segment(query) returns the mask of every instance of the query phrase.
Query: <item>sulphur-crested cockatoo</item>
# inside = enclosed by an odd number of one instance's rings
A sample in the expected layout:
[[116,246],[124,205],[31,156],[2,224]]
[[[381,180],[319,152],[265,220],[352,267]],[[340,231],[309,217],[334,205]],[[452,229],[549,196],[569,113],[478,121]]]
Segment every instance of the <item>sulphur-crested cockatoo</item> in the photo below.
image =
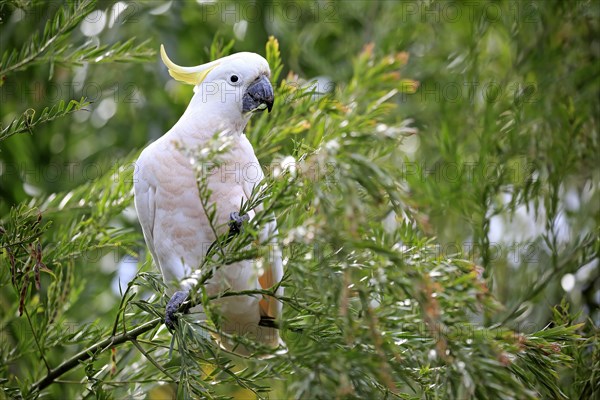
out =
[[[261,206],[240,217],[239,208],[242,200],[250,198],[253,189],[264,177],[251,144],[242,131],[254,112],[272,108],[274,99],[273,90],[269,80],[270,70],[267,61],[261,55],[246,52],[238,53],[195,67],[182,67],[172,63],[161,45],[161,57],[174,79],[194,86],[194,94],[185,112],[178,121],[167,133],[144,149],[136,163],[134,190],[136,209],[147,245],[172,295],[167,307],[165,321],[170,328],[174,327],[175,318],[174,314],[204,271],[199,270],[208,251],[219,235],[235,232],[245,220],[252,219]],[[204,286],[211,301],[211,310],[219,314],[219,330],[228,334],[243,335],[260,343],[275,347],[282,343],[273,321],[281,316],[281,303],[273,297],[254,295],[218,296],[226,292],[271,288],[281,281],[283,274],[281,251],[274,245],[268,261],[259,266],[252,259],[218,267]],[[206,181],[210,194],[209,203],[217,206],[212,227],[200,197],[196,173],[186,150],[201,150],[219,135],[229,140],[229,147],[207,171]],[[273,241],[277,232],[276,223],[273,218],[260,232],[261,241]],[[248,353],[247,349],[220,337],[221,346],[239,353]],[[283,290],[280,286],[275,294],[281,295]]]

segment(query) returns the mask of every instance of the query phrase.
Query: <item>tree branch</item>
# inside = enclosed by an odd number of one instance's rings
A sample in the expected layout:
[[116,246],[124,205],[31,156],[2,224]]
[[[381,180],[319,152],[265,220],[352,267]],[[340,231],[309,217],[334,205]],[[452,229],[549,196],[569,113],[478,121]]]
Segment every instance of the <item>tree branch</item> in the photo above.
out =
[[48,372],[46,376],[31,386],[31,392],[41,391],[50,385],[59,377],[78,366],[81,362],[89,359],[98,352],[101,352],[108,348],[111,348],[127,342],[135,340],[138,336],[151,330],[162,322],[162,318],[156,318],[134,329],[118,336],[111,336],[83,350],[61,364],[57,367]]
[[[102,352],[107,349],[114,347],[127,342],[132,342],[152,363],[169,377],[175,381],[177,381],[174,377],[163,369],[152,359],[143,350],[136,341],[137,337],[151,330],[163,322],[163,318],[156,318],[136,328],[117,336],[113,335],[81,351],[62,363],[57,367],[49,371],[47,375],[36,383],[32,385],[30,392],[40,391],[52,384],[55,380],[67,372],[77,367],[81,362],[89,359],[98,352]],[[265,294],[272,295],[270,291],[266,290],[248,290],[237,292],[226,292],[220,297],[225,297],[255,294]],[[185,302],[179,310],[185,310],[197,305],[195,302]],[[277,325],[272,327],[279,328]]]

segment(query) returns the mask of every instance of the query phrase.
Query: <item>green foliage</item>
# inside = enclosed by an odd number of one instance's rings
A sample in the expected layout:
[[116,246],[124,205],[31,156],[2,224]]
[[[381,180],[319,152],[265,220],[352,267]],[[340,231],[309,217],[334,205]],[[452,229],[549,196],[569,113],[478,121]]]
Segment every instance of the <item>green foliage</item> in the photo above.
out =
[[33,109],[28,109],[19,117],[15,119],[6,127],[0,130],[0,142],[15,134],[27,132],[32,134],[34,126],[44,123],[46,123],[65,116],[73,112],[79,111],[89,104],[83,98],[79,101],[72,100],[66,105],[62,100],[56,105],[51,108],[46,107],[42,111],[40,116],[35,118],[36,111]]
[[120,61],[146,61],[155,53],[145,47],[145,43],[134,45],[134,38],[130,39],[123,43],[117,43],[111,46],[104,45],[96,46],[91,43],[87,43],[72,51],[72,44],[68,42],[69,37],[68,33],[78,26],[83,19],[94,10],[95,2],[94,0],[68,2],[66,6],[60,8],[54,17],[45,24],[41,37],[37,32],[32,35],[25,46],[19,51],[15,49],[4,52],[0,61],[0,75],[4,80],[6,75],[38,64],[60,62],[74,65],[84,62],[92,62],[96,63]]
[[[583,1],[572,7],[559,2],[479,2],[469,5],[441,2],[264,3],[169,3],[71,2],[49,6],[27,1],[0,3],[2,22],[2,129],[0,135],[0,309],[0,385],[3,398],[105,398],[238,398],[567,399],[598,397],[600,367],[597,301],[599,286],[598,127],[600,79],[597,70],[598,5]],[[173,335],[161,324],[167,299],[164,284],[147,254],[132,206],[132,186],[139,149],[171,127],[189,101],[190,87],[174,83],[160,65],[147,62],[161,42],[174,49],[174,59],[199,63],[241,50],[263,53],[271,66],[276,101],[272,112],[255,115],[245,131],[265,171],[266,181],[240,209],[265,206],[234,240],[220,239],[203,267],[199,285],[184,308],[202,303],[209,318],[199,322],[195,314],[182,314]],[[284,318],[277,322],[288,351],[265,349],[243,336],[226,337],[255,352],[253,358],[233,355],[214,344],[219,320],[202,285],[214,270],[245,257],[268,263],[275,243],[258,243],[257,232],[274,213],[285,264]],[[201,149],[180,149],[197,165],[198,185],[208,216],[215,213],[201,163],[216,162],[228,145],[217,137]],[[92,39],[84,38],[77,29],[94,10],[113,22]],[[52,99],[52,91],[77,81],[84,86]],[[276,296],[273,289],[222,294]],[[42,10],[53,13],[48,21],[34,17]],[[85,90],[100,87],[98,97]],[[139,45],[132,37],[148,39]]]
[[40,58],[43,54],[53,48],[60,48],[61,43],[68,39],[67,33],[74,29],[94,8],[94,2],[91,0],[73,2],[66,7],[59,9],[54,18],[48,21],[44,27],[41,37],[38,33],[34,33],[26,44],[18,51],[15,49],[3,52],[2,58],[0,61],[0,76],[4,76],[12,72],[27,68],[30,65],[37,63],[42,62]]

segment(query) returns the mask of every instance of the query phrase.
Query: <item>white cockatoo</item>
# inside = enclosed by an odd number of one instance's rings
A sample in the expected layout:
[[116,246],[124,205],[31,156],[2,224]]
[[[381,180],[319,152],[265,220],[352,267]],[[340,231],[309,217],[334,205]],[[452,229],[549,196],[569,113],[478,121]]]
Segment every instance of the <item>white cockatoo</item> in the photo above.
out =
[[[216,242],[217,235],[234,234],[246,220],[252,219],[262,205],[240,217],[240,203],[250,198],[253,189],[264,177],[252,146],[243,131],[253,112],[272,109],[274,99],[273,90],[269,80],[271,70],[266,60],[258,54],[245,52],[234,54],[196,67],[182,67],[172,63],[161,45],[161,57],[174,79],[194,86],[194,94],[184,114],[168,132],[144,149],[136,163],[134,188],[136,209],[147,245],[155,262],[160,270],[172,296],[167,307],[165,321],[169,328],[173,328],[175,320],[174,314],[197,282],[197,277],[206,271],[199,271],[210,245]],[[281,251],[273,245],[269,261],[259,266],[255,260],[246,260],[220,266],[204,286],[209,297],[217,297],[209,304],[220,315],[219,330],[228,334],[238,334],[274,348],[283,343],[274,322],[281,316],[281,303],[273,297],[257,295],[239,295],[218,298],[225,292],[271,288],[282,280],[283,272]],[[213,230],[201,201],[195,171],[189,156],[184,150],[202,149],[215,137],[228,136],[229,146],[207,175],[206,182],[211,194],[208,201],[217,206],[214,220],[217,230]],[[260,240],[274,242],[277,230],[274,217],[260,232]],[[219,341],[224,348],[246,355],[248,350],[221,337]],[[281,295],[284,288],[278,287],[276,294]],[[251,167],[256,173],[247,173]]]

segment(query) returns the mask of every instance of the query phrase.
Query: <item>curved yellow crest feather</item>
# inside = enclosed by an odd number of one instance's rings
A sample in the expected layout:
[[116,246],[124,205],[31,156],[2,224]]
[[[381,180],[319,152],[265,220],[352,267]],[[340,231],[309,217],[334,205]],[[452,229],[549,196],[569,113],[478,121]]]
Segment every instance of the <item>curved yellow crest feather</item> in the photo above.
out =
[[171,61],[167,55],[163,45],[161,44],[160,50],[162,62],[167,66],[170,76],[176,80],[191,85],[198,85],[202,83],[210,71],[220,64],[217,62],[212,62],[194,67],[184,67],[177,65]]

